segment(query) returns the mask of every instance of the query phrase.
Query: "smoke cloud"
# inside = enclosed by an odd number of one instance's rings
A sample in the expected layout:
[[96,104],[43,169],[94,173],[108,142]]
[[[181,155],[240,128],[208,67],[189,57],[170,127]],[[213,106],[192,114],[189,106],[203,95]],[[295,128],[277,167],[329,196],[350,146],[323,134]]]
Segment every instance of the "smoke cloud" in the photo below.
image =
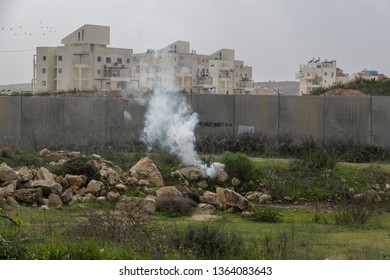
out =
[[198,115],[192,112],[186,101],[185,97],[175,92],[170,92],[159,89],[155,89],[150,98],[145,117],[145,125],[141,139],[150,148],[156,146],[167,150],[172,154],[178,155],[184,165],[199,165],[199,158],[195,150],[195,136],[194,131],[195,127],[198,122]]

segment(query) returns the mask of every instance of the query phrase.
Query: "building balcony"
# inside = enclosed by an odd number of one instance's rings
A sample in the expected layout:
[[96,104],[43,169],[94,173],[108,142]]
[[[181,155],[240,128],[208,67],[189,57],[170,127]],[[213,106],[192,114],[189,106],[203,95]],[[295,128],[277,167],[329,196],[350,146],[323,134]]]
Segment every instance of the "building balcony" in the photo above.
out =
[[240,88],[248,89],[252,88],[253,90],[254,86],[253,81],[249,80],[242,80],[238,82],[239,89]]
[[295,73],[295,79],[300,79],[304,78],[304,76],[303,72],[297,72],[299,73]]

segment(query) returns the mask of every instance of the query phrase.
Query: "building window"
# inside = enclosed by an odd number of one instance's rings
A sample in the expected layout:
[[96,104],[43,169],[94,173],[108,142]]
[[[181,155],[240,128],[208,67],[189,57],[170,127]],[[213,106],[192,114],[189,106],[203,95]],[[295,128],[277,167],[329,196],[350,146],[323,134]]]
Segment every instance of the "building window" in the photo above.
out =
[[42,86],[46,86],[46,81],[42,81]]
[[81,39],[83,42],[84,38],[84,30],[82,30],[82,39]]
[[119,58],[117,58],[117,63],[120,64],[122,64],[122,58],[117,57]]
[[42,68],[42,74],[45,74],[46,72],[46,68]]
[[57,86],[60,87],[62,86],[62,81],[60,80],[57,81]]
[[101,56],[98,56],[97,59],[98,62],[101,62]]
[[58,56],[58,61],[62,61],[62,56]]
[[43,61],[46,61],[46,56],[43,56]]
[[97,74],[100,74],[101,72],[101,70],[99,68],[97,71]]
[[130,58],[127,58],[126,63],[130,64],[128,63],[130,63]]
[[111,63],[111,57],[106,57],[106,63]]
[[78,32],[78,41],[80,41],[80,32]]
[[58,68],[58,73],[61,74],[62,72],[62,68]]
[[106,88],[110,88],[111,87],[111,83],[110,82],[106,82]]
[[327,76],[327,72],[324,72],[324,76]]

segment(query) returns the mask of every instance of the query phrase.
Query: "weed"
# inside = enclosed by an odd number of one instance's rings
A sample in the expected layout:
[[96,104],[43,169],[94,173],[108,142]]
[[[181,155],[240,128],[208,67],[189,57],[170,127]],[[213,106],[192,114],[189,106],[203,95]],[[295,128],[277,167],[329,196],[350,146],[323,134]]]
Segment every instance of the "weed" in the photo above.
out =
[[255,207],[252,212],[252,214],[249,218],[249,219],[257,222],[276,223],[280,221],[281,219],[280,213],[277,210],[270,207]]
[[365,203],[352,203],[348,204],[339,206],[338,212],[334,215],[335,223],[338,225],[361,226],[366,225],[369,219],[375,215],[376,211],[372,205]]
[[169,247],[179,251],[183,254],[196,259],[232,259],[243,258],[247,253],[244,244],[244,239],[238,232],[226,229],[223,225],[212,225],[204,223],[196,225],[192,224],[188,225],[183,229],[177,229],[170,233],[166,240]]
[[252,163],[248,157],[245,154],[241,153],[237,153],[225,152],[221,157],[221,161],[225,166],[225,170],[229,175],[231,177],[236,177],[243,181],[250,181],[254,174],[254,169]]
[[168,196],[163,196],[159,197],[156,201],[156,210],[164,213],[172,217],[188,216],[192,214],[196,206],[196,202],[193,200],[187,197],[176,197],[170,196],[166,195]]

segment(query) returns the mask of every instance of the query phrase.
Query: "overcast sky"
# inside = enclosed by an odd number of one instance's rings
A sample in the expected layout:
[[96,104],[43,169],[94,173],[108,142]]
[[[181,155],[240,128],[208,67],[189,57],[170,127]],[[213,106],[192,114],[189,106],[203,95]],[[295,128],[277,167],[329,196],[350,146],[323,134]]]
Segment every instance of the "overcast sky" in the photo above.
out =
[[295,73],[299,71],[299,65],[304,64],[314,57],[324,59],[337,60],[337,66],[350,74],[365,69],[373,69],[390,76],[390,0],[384,0],[264,0],[89,0],[0,0],[0,85],[30,82],[32,77],[32,62],[36,46],[59,46],[63,38],[84,24],[108,25],[111,29],[111,47],[133,48],[134,53],[145,52],[148,48],[159,49],[177,40],[190,41],[190,47],[200,54],[210,54],[222,48],[235,49],[236,58],[253,67],[253,81],[284,80],[295,80]]

